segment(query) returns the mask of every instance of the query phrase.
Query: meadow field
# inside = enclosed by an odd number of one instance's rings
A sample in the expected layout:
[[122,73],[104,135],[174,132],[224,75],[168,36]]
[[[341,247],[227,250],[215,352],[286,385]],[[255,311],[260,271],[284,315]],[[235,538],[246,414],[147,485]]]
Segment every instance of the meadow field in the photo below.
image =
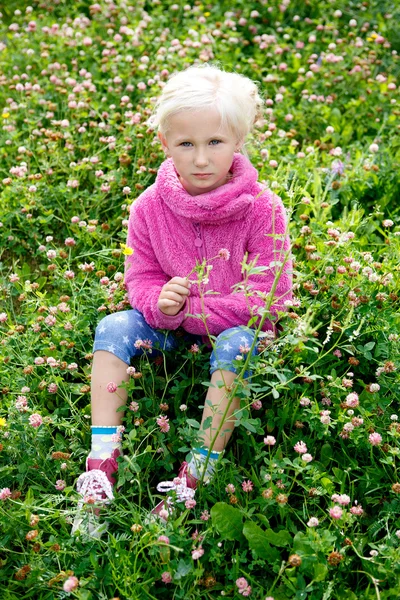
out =
[[[400,309],[400,100],[399,96],[400,4],[397,0],[269,0],[174,3],[166,0],[75,0],[5,0],[0,6],[0,392],[0,600],[48,600],[70,598],[82,600],[188,600],[249,597],[256,600],[391,600],[400,598]],[[90,447],[90,378],[94,329],[104,315],[129,308],[124,282],[124,262],[131,249],[125,245],[130,206],[154,179],[165,154],[148,122],[157,97],[169,75],[188,66],[208,62],[258,81],[266,108],[245,148],[262,181],[282,198],[289,217],[294,267],[294,299],[280,318],[280,337],[261,341],[258,356],[238,356],[241,373],[232,392],[241,398],[234,434],[212,482],[197,489],[194,509],[181,505],[166,523],[147,517],[161,496],[155,487],[160,480],[171,479],[197,439],[208,377],[209,351],[205,345],[194,349],[181,335],[178,352],[157,352],[150,348],[133,364],[115,501],[103,512],[109,529],[100,539],[70,534],[79,499],[75,486]],[[243,261],[243,282],[258,267]],[[250,365],[253,377],[244,385],[243,373]]]

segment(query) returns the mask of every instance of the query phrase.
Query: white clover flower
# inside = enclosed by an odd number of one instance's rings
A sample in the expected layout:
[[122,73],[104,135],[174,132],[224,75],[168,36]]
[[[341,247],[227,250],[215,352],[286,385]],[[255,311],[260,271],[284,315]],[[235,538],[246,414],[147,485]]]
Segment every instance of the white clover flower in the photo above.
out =
[[312,455],[308,453],[303,453],[301,457],[304,462],[308,463],[312,461],[313,459]]
[[300,399],[300,405],[304,407],[309,405],[311,404],[311,400],[309,398],[305,397],[304,397]]

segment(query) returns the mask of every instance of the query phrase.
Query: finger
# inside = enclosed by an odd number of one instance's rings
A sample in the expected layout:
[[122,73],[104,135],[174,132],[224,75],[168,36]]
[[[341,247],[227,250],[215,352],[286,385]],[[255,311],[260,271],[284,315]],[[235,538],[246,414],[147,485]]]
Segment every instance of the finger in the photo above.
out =
[[172,292],[185,296],[189,295],[189,289],[178,284],[173,284],[169,283],[163,288],[165,291]]
[[181,295],[174,292],[164,290],[161,294],[161,298],[165,298],[169,299],[174,300],[177,302],[182,303],[185,299],[185,297],[181,296]]
[[182,286],[186,288],[189,288],[190,283],[188,279],[185,277],[180,277],[176,276],[172,278],[168,283],[173,284],[177,284]]
[[165,308],[178,306],[182,303],[172,300],[168,299],[160,299],[158,302],[158,306],[161,310],[161,308]]

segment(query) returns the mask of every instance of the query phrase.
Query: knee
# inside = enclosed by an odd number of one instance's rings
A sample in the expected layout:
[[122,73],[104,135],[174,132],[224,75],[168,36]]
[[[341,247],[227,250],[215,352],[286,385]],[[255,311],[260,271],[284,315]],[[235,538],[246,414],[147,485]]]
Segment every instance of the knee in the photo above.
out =
[[116,329],[117,324],[115,320],[116,314],[110,314],[101,319],[101,320],[98,324],[95,331],[95,338],[102,338],[106,337]]
[[230,361],[235,359],[238,354],[246,353],[246,349],[250,349],[254,339],[254,331],[240,327],[235,327],[224,331],[217,336],[215,349],[217,356],[221,354],[225,359]]
[[113,313],[106,316],[100,321],[95,330],[95,339],[118,335],[120,337],[126,336],[128,332],[132,335],[134,333],[135,323],[139,323],[138,316],[143,318],[139,312],[135,310],[126,311]]
[[[233,365],[233,361],[239,357],[242,357],[249,352],[254,340],[255,332],[249,328],[239,327],[235,327],[224,331],[217,337],[215,347],[210,358],[210,372],[212,373],[219,369],[225,370],[237,373],[237,369]],[[252,352],[253,356],[258,352],[255,345]],[[245,371],[244,378],[249,376],[250,371]]]
[[244,335],[245,331],[239,327],[234,327],[223,331],[217,336],[216,341],[217,344],[222,342],[226,343],[227,341],[231,341],[234,339],[238,339],[238,336],[243,335]]
[[216,343],[217,347],[223,345],[228,345],[235,349],[237,354],[240,346],[251,345],[253,341],[254,337],[254,331],[247,328],[239,327],[240,326],[228,329],[217,336]]

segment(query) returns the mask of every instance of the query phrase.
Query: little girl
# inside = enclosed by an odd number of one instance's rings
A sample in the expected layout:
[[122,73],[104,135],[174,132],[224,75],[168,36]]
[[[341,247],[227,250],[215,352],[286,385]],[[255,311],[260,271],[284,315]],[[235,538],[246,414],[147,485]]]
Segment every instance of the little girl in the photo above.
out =
[[[173,332],[180,327],[196,339],[213,335],[216,339],[210,359],[211,385],[208,389],[202,420],[212,425],[200,431],[203,437],[198,447],[192,449],[190,463],[184,462],[174,483],[161,484],[158,490],[175,489],[173,497],[182,500],[193,497],[198,480],[210,478],[234,428],[234,413],[239,407],[239,400],[234,398],[229,407],[229,388],[235,380],[236,372],[233,362],[242,349],[253,345],[255,330],[246,326],[254,314],[261,314],[277,273],[282,270],[275,290],[271,314],[284,309],[284,301],[291,298],[291,265],[288,255],[289,243],[285,213],[281,200],[257,182],[258,174],[244,153],[244,143],[255,122],[261,115],[262,102],[255,84],[246,77],[207,65],[200,67],[192,67],[171,77],[162,90],[150,125],[158,129],[158,136],[167,158],[160,166],[156,180],[132,205],[126,244],[134,250],[127,259],[125,281],[132,310],[107,315],[96,328],[92,377],[92,448],[87,461],[87,471],[78,479],[78,490],[82,495],[112,500],[120,446],[115,435],[121,422],[121,412],[116,412],[127,400],[126,390],[109,384],[128,381],[130,360],[143,352],[140,340],[149,340],[170,351],[177,344]],[[203,288],[214,293],[200,296],[198,286],[186,278],[196,264],[217,255]],[[247,284],[253,290],[250,298],[236,287],[243,279],[241,264],[245,256],[265,268],[249,277]],[[168,503],[162,502],[153,511],[165,520],[174,506],[170,497]],[[262,328],[275,332],[274,317]],[[215,436],[226,411],[221,435]],[[194,316],[202,313],[203,319]]]

